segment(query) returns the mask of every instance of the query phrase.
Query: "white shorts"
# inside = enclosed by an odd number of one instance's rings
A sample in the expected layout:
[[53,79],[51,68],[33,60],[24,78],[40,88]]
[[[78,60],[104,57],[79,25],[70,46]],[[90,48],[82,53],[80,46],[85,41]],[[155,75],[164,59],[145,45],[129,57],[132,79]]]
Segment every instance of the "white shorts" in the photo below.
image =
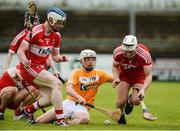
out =
[[75,105],[77,104],[73,101],[69,99],[65,99],[63,102],[63,107],[64,117],[67,118],[71,118],[72,117],[74,113],[79,112],[83,112],[88,114],[88,111],[86,107],[82,105],[79,104]]

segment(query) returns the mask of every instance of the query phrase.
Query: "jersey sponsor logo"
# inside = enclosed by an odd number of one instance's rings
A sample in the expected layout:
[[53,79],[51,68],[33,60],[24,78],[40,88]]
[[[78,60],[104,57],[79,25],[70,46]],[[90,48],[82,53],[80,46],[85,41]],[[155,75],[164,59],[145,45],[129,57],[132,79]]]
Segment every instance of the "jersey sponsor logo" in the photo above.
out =
[[134,68],[138,67],[130,64],[122,64],[122,66],[123,66],[125,70],[136,69]]
[[90,85],[86,84],[81,84],[80,86],[80,90],[85,91],[86,91],[90,88],[87,87]]
[[79,78],[79,82],[84,83],[88,83],[92,82],[99,81],[99,76],[93,76],[88,78],[86,77],[81,77]]
[[51,49],[49,48],[46,49],[40,48],[38,52],[38,54],[45,55],[47,55],[51,53]]
[[31,49],[30,50],[31,52],[39,56],[45,57],[51,53],[52,47],[50,46],[46,47],[42,46],[32,45]]
[[97,90],[99,78],[99,76],[93,76],[88,78],[86,77],[80,77],[79,79],[80,83],[83,83],[81,84],[80,85],[80,90],[84,91],[93,90]]
[[98,83],[96,81],[95,83],[83,84],[80,85],[80,90],[85,91],[92,90],[96,91],[98,88]]

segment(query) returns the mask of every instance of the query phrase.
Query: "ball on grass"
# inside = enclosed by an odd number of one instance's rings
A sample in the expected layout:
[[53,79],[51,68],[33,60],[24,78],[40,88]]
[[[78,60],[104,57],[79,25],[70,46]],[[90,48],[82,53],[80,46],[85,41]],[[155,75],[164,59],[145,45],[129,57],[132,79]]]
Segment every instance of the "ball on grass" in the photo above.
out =
[[106,120],[105,119],[104,124],[107,125],[111,124],[110,120]]

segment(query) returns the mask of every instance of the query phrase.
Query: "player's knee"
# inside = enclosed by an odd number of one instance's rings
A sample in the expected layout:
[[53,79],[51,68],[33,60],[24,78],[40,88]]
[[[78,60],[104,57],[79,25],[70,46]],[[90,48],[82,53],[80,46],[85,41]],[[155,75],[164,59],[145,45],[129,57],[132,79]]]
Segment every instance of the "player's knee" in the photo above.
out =
[[139,105],[140,103],[140,99],[138,98],[133,98],[132,100],[132,104],[135,105]]
[[80,124],[88,124],[89,122],[89,118],[84,116],[80,117],[82,118],[78,118],[80,119]]
[[42,124],[43,122],[44,121],[40,118],[37,118],[36,121],[37,124]]
[[28,88],[30,92],[33,92],[37,89],[35,87],[31,86],[28,87]]
[[10,98],[14,97],[16,95],[17,91],[15,89],[13,90],[8,90],[3,92],[3,97]]
[[124,100],[122,101],[118,101],[116,102],[116,106],[117,108],[121,108],[124,107],[125,103],[126,105],[126,101]]
[[61,87],[61,82],[59,80],[55,79],[54,78],[51,82],[51,87],[53,88],[57,88],[61,89],[62,85]]
[[38,95],[39,97],[40,92],[41,91],[35,88],[33,88],[31,92],[32,92],[33,95],[37,97]]

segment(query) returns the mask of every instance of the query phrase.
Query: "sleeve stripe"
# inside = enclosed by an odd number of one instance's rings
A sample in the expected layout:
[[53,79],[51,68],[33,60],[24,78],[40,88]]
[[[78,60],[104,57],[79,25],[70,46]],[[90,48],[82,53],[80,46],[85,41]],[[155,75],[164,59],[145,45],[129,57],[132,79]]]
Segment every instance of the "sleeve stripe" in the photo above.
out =
[[23,40],[22,43],[29,45],[29,44],[30,43],[25,40]]
[[34,33],[39,30],[43,29],[42,24],[35,26],[33,29],[32,33]]
[[115,62],[115,60],[119,54],[120,55],[123,54],[122,47],[123,46],[120,46],[116,48],[113,53],[113,60],[116,64],[118,62]]
[[24,29],[23,31],[18,34],[13,40],[11,43],[12,46],[16,45],[19,40],[20,39],[26,34]]
[[137,52],[146,62],[147,63],[151,63],[152,61],[151,57],[148,51],[147,51],[140,47],[137,48]]
[[118,55],[124,54],[121,52],[117,52],[117,53],[113,55],[113,59],[116,59]]
[[153,65],[151,64],[150,65],[146,65],[143,67],[151,67]]
[[116,62],[113,58],[113,63],[118,64],[120,63],[118,62]]
[[38,30],[32,34],[32,38],[33,37],[40,32],[44,31],[41,29],[42,30]]
[[32,37],[34,37],[37,33],[42,32],[43,32],[43,25],[41,24],[36,26],[35,26],[32,31]]
[[56,50],[60,50],[60,48],[58,48],[52,47]]

